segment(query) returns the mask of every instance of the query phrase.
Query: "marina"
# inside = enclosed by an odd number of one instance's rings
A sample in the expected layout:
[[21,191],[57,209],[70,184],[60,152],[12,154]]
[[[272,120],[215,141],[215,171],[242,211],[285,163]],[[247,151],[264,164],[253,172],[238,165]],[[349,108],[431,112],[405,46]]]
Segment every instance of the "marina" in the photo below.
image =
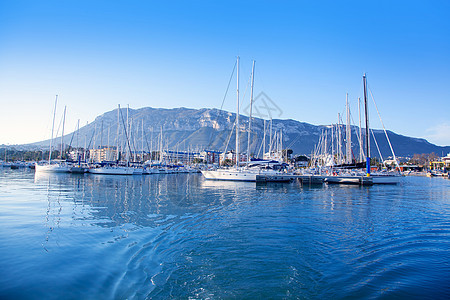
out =
[[0,22],[0,300],[132,299],[450,299],[450,122],[448,111],[450,73],[449,2],[416,2],[256,1],[87,1],[21,1],[2,1]]

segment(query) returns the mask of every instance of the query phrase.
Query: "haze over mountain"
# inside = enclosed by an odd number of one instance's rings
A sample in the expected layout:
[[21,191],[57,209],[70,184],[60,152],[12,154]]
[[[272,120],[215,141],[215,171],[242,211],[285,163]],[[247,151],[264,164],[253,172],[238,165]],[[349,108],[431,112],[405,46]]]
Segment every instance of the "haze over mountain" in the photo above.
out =
[[[195,109],[183,108],[167,109],[146,107],[139,109],[129,109],[128,116],[130,127],[130,147],[139,151],[143,145],[145,151],[160,149],[160,140],[161,130],[163,137],[162,144],[164,149],[197,151],[206,149],[220,151],[235,149],[235,140],[234,125],[237,114],[217,109]],[[117,130],[118,110],[114,109],[99,116],[93,122],[82,127],[77,132],[66,134],[63,143],[81,147],[87,145],[91,147],[98,147],[102,145],[117,145]],[[294,120],[287,120],[273,119],[273,133],[282,131],[283,149],[292,149],[295,154],[310,154],[316,145],[323,130],[331,130],[329,125],[322,125],[318,126]],[[411,156],[416,153],[429,153],[434,152],[439,155],[444,155],[450,151],[450,146],[441,147],[430,143],[424,139],[408,137],[388,131],[389,137],[397,156]],[[262,144],[264,129],[264,121],[260,118],[253,118],[252,125],[251,153],[262,154]],[[383,130],[373,130],[383,158],[391,156],[391,152]],[[240,151],[247,151],[248,117],[240,115]],[[123,107],[119,116],[120,126],[120,142],[123,148],[126,140],[123,129],[126,123],[127,109]],[[352,127],[352,146],[355,157],[360,153],[356,134],[356,127]],[[29,147],[41,147],[48,148],[49,140],[27,145]],[[269,121],[266,121],[266,152],[269,148]],[[372,139],[371,145],[372,156],[379,156],[376,146]],[[60,139],[54,142],[55,146],[60,144]],[[144,131],[144,138],[142,138],[142,127]]]

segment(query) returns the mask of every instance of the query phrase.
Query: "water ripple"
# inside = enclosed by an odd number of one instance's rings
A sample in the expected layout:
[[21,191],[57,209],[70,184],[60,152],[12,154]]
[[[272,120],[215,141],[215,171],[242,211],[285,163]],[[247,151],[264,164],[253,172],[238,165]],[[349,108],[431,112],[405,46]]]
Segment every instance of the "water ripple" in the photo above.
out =
[[450,195],[448,181],[431,181],[426,178],[408,178],[399,186],[348,187],[336,186],[309,187],[296,184],[255,185],[251,183],[207,182],[199,175],[169,175],[138,177],[48,175],[36,176],[32,173],[13,173],[0,171],[0,226],[0,253],[3,259],[0,265],[0,298],[148,299],[269,298],[450,298],[450,289],[446,281],[450,276]]

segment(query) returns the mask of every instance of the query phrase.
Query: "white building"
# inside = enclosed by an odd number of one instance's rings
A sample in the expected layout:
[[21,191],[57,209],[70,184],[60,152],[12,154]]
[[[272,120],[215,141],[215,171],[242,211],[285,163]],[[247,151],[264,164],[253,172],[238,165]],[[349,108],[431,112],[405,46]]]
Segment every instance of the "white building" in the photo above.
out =
[[104,147],[96,149],[91,149],[89,150],[90,160],[93,162],[95,162],[112,161],[117,159],[117,152],[116,147],[112,147],[104,146]]

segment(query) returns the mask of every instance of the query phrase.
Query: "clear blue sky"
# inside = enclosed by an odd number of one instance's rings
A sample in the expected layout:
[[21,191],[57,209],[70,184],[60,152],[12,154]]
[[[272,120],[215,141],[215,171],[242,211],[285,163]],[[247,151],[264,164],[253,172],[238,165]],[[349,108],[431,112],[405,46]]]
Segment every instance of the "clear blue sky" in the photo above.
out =
[[[83,124],[93,121],[97,115],[116,108],[118,103],[132,108],[161,107],[219,108],[237,55],[241,57],[241,89],[243,94],[250,72],[252,59],[256,59],[255,94],[264,91],[283,111],[282,117],[317,124],[336,123],[337,114],[345,112],[345,95],[348,91],[356,123],[357,110],[356,105],[357,97],[362,95],[362,74],[367,73],[369,86],[373,93],[386,127],[400,134],[424,138],[439,145],[450,145],[450,16],[450,1],[223,1],[80,1],[0,1],[0,143],[17,144],[37,141],[50,137],[51,113],[55,95],[59,95],[58,117],[62,114],[64,104],[68,110],[66,128],[73,131],[79,118]],[[224,109],[235,111],[233,82]],[[372,127],[381,128],[373,106],[371,111]]]

